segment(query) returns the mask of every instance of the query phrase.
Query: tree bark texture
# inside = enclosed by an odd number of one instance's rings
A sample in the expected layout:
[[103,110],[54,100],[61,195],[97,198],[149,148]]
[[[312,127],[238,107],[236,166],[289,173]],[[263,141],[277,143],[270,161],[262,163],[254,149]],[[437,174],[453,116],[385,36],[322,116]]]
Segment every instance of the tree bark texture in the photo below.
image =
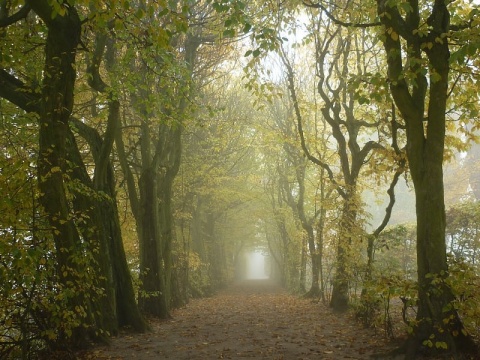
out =
[[[350,249],[352,241],[352,237],[355,236],[355,223],[357,215],[355,200],[344,200],[340,222],[335,267],[335,273],[333,281],[332,296],[331,295],[330,305],[334,311],[343,312],[347,310],[349,302],[349,296],[348,292],[349,288],[349,275],[348,266],[350,255]],[[350,195],[348,199],[355,199],[354,195]],[[356,190],[352,190],[355,195]]]
[[[452,303],[454,297],[451,290],[445,283],[448,272],[446,252],[444,191],[443,178],[443,162],[446,120],[446,108],[449,79],[449,50],[448,39],[443,37],[449,32],[449,14],[446,1],[435,1],[428,18],[429,32],[424,38],[413,31],[420,27],[420,10],[417,1],[411,2],[412,10],[403,19],[396,7],[388,6],[384,0],[377,0],[378,9],[385,31],[384,45],[387,55],[390,88],[395,102],[405,121],[407,138],[407,156],[415,191],[417,223],[417,260],[419,289],[418,294],[418,311],[413,333],[407,342],[406,359],[414,358],[420,349],[430,352],[438,352],[445,345],[449,353],[472,349],[472,340],[462,332],[463,326]],[[391,35],[391,30],[404,39],[409,47],[409,54],[404,54],[398,36]],[[428,63],[428,81],[421,68],[425,53]],[[415,75],[415,85],[409,84],[404,75],[408,71]],[[406,57],[412,65],[409,70],[403,66]]]
[[[94,158],[95,164],[92,187],[97,194],[95,198],[96,206],[92,207],[96,212],[95,221],[99,222],[98,229],[102,229],[98,240],[104,249],[101,253],[105,258],[108,269],[106,276],[110,286],[106,291],[111,294],[115,311],[115,323],[119,326],[131,326],[138,331],[145,331],[147,326],[139,311],[136,301],[130,272],[126,259],[120,225],[116,199],[115,182],[115,174],[110,158],[114,143],[120,128],[120,102],[116,97],[112,88],[103,81],[100,72],[100,65],[105,60],[106,69],[113,68],[116,59],[113,46],[107,46],[107,42],[113,45],[113,40],[103,33],[96,33],[94,48],[87,68],[89,86],[96,91],[106,95],[108,104],[108,116],[105,130],[102,137],[96,130],[80,121],[75,121],[75,125],[78,131],[87,142]],[[91,115],[96,111],[95,104]]]
[[[317,90],[324,103],[321,111],[325,122],[329,127],[337,145],[337,151],[340,162],[341,181],[338,181],[331,167],[321,158],[315,157],[307,146],[304,132],[302,115],[295,87],[293,70],[284,52],[280,53],[287,70],[287,80],[297,122],[297,127],[302,148],[307,158],[322,169],[344,202],[337,244],[336,271],[334,275],[332,295],[330,304],[335,311],[345,311],[348,306],[348,277],[349,247],[357,228],[356,223],[358,202],[357,183],[362,167],[373,150],[384,147],[375,141],[368,141],[363,144],[359,139],[359,133],[362,128],[375,128],[379,123],[357,118],[355,110],[355,96],[354,92],[347,83],[347,75],[351,68],[349,56],[350,51],[355,44],[355,34],[342,34],[338,29],[334,31],[329,31],[322,38],[318,37],[316,42],[316,57],[318,82]],[[332,46],[336,49],[332,57]],[[355,49],[357,53],[361,53],[360,49]],[[362,60],[357,57],[356,61]]]
[[[40,194],[40,202],[48,218],[50,224],[55,245],[57,264],[57,271],[60,283],[67,289],[80,284],[83,269],[79,268],[78,261],[82,258],[80,238],[71,215],[71,211],[67,196],[64,176],[66,172],[66,141],[69,129],[69,119],[73,108],[74,90],[76,76],[75,63],[76,51],[79,44],[81,27],[80,20],[75,8],[69,6],[64,16],[58,14],[52,19],[53,8],[47,0],[28,1],[28,4],[44,22],[48,29],[45,52],[45,60],[41,98],[39,108],[39,141],[38,174]],[[83,295],[77,292],[68,299],[67,309],[82,317],[75,309],[82,305],[88,313],[90,308]],[[71,343],[75,346],[83,346],[86,342],[86,332],[84,326],[80,325],[73,329],[72,336],[66,342]]]
[[[92,224],[87,228],[96,229],[98,241],[105,250],[99,254],[101,262],[108,267],[107,273],[103,276],[108,278],[111,289],[106,292],[111,294],[115,318],[110,330],[113,335],[116,331],[115,327],[130,326],[137,331],[143,332],[148,328],[139,311],[135,297],[132,280],[123,245],[123,241],[116,199],[115,178],[113,166],[108,159],[105,165],[104,175],[95,181],[91,180],[82,161],[75,144],[74,148],[69,150],[69,158],[75,166],[72,174],[78,174],[74,177],[90,189],[96,195],[92,196],[77,193],[77,198],[83,198],[85,204],[83,211],[93,212],[88,219]],[[88,143],[96,163],[99,161],[99,156],[103,143],[102,138],[96,130],[77,120],[72,118],[74,126],[78,132]],[[78,153],[76,161],[71,158]],[[97,177],[99,172],[94,173]]]
[[[106,214],[104,210],[116,206],[115,201],[102,202],[100,194],[94,195],[95,191],[77,147],[76,141],[68,126],[70,121],[86,125],[69,116],[73,100],[73,90],[75,74],[74,61],[78,38],[72,35],[71,31],[79,31],[80,23],[73,8],[69,8],[68,13],[63,18],[58,15],[53,20],[44,2],[37,2],[34,7],[40,15],[46,18],[52,33],[48,50],[49,56],[45,60],[50,61],[49,70],[53,75],[46,72],[49,84],[41,95],[34,93],[25,85],[3,70],[0,75],[2,84],[1,96],[28,112],[35,112],[40,115],[41,135],[41,149],[39,159],[39,174],[45,174],[43,178],[39,178],[39,183],[47,191],[43,195],[48,202],[56,203],[56,195],[61,197],[56,206],[61,206],[64,215],[71,223],[56,215],[49,218],[60,223],[55,226],[54,233],[60,240],[56,242],[62,258],[58,262],[58,271],[68,268],[72,274],[62,271],[61,276],[67,275],[72,277],[85,271],[83,267],[73,261],[72,257],[77,257],[77,261],[84,257],[85,244],[89,243],[89,248],[96,257],[94,286],[105,289],[104,297],[94,293],[87,295],[78,293],[78,299],[71,305],[82,304],[88,313],[84,322],[88,326],[93,326],[90,335],[96,338],[95,329],[103,330],[103,339],[106,331],[114,335],[120,325],[131,325],[138,330],[142,326],[135,326],[134,320],[124,321],[116,318],[122,313],[126,313],[126,318],[134,318],[136,305],[129,271],[125,259],[123,266],[119,246],[123,247],[120,237],[110,234],[115,243],[109,243],[107,233],[117,228],[111,224],[118,221],[118,215]],[[57,99],[58,111],[51,117],[47,109],[53,106],[44,104],[43,98]],[[76,229],[73,222],[79,220],[73,213],[80,213],[87,222]],[[73,194],[72,202],[73,210],[68,202],[65,206],[66,189]],[[122,284],[121,294],[114,295],[115,291],[112,286],[115,281]],[[56,180],[57,186],[51,186],[50,174],[61,174]],[[76,185],[76,180],[91,191],[88,195]],[[62,234],[58,225],[69,227],[67,234]],[[122,275],[111,268],[124,268]],[[126,294],[128,287],[132,289],[131,298]],[[57,67],[52,67],[51,57],[57,62]],[[111,146],[110,149],[104,148],[107,161]],[[68,51],[68,41],[72,42]],[[59,104],[66,101],[65,106]]]
[[163,318],[169,317],[168,303],[166,297],[166,286],[163,271],[163,249],[160,241],[159,226],[160,222],[159,218],[157,200],[157,186],[156,171],[151,167],[144,167],[139,181],[140,197],[140,214],[138,226],[142,228],[140,242],[140,278],[142,286],[140,291],[139,302],[141,309],[146,313]]

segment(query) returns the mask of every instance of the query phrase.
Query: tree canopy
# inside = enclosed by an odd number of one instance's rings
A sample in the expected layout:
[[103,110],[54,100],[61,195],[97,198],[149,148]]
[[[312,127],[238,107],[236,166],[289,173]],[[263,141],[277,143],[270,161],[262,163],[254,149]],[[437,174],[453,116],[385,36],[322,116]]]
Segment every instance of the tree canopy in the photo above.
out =
[[[421,353],[476,354],[479,317],[478,285],[478,147],[479,7],[475,1],[378,0],[365,2],[200,0],[154,1],[0,0],[0,181],[2,218],[0,222],[0,357],[27,359],[44,352],[77,350],[93,342],[106,342],[123,327],[147,332],[149,317],[170,318],[172,310],[188,303],[190,298],[207,296],[248,275],[249,253],[265,257],[265,273],[290,291],[320,300],[339,313],[351,309],[368,325],[379,315],[378,302],[401,298],[408,338],[401,350],[409,360]],[[384,315],[387,337],[390,317]],[[408,204],[415,214],[404,214]]]

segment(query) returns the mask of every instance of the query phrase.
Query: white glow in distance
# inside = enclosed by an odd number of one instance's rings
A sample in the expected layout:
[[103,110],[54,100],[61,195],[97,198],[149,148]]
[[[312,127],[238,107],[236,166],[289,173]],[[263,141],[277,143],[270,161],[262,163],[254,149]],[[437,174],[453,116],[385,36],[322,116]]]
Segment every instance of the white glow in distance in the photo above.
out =
[[258,279],[267,279],[268,277],[265,271],[265,259],[264,255],[258,252],[252,252],[247,254],[247,271],[246,278],[251,280]]

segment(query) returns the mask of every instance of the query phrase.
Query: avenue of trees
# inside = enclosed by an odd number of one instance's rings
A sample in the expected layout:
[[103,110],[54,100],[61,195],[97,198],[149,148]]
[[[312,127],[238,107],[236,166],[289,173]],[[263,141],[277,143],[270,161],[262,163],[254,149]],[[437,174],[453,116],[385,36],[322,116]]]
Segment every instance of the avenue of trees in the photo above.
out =
[[381,0],[373,1],[167,0],[0,0],[0,274],[0,357],[29,359],[47,351],[68,352],[96,342],[105,342],[125,326],[137,332],[149,331],[148,317],[169,318],[173,309],[187,304],[190,298],[207,296],[245,275],[247,254],[256,251],[266,255],[269,276],[290,291],[320,300],[339,313],[352,309],[367,327],[381,321],[387,336],[394,337],[389,308],[380,306],[394,298],[401,299],[407,342],[398,350],[411,360],[418,354],[476,354],[480,323],[479,158],[478,154],[480,14],[477,3],[465,0],[451,1]]

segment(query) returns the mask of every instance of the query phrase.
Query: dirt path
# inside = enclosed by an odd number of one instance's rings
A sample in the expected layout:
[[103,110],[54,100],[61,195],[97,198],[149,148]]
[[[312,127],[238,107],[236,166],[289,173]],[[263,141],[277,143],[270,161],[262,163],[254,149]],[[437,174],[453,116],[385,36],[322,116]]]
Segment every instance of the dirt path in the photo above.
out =
[[385,346],[381,336],[363,328],[348,315],[335,316],[324,305],[290,295],[267,281],[256,280],[237,284],[211,298],[194,300],[185,308],[175,311],[171,321],[156,321],[152,323],[152,333],[131,335],[125,334],[113,339],[111,346],[98,348],[81,357],[85,359],[173,359],[177,360],[208,359],[238,359],[245,358],[268,359],[290,359],[294,360],[307,359],[368,359],[371,354],[381,352]]

